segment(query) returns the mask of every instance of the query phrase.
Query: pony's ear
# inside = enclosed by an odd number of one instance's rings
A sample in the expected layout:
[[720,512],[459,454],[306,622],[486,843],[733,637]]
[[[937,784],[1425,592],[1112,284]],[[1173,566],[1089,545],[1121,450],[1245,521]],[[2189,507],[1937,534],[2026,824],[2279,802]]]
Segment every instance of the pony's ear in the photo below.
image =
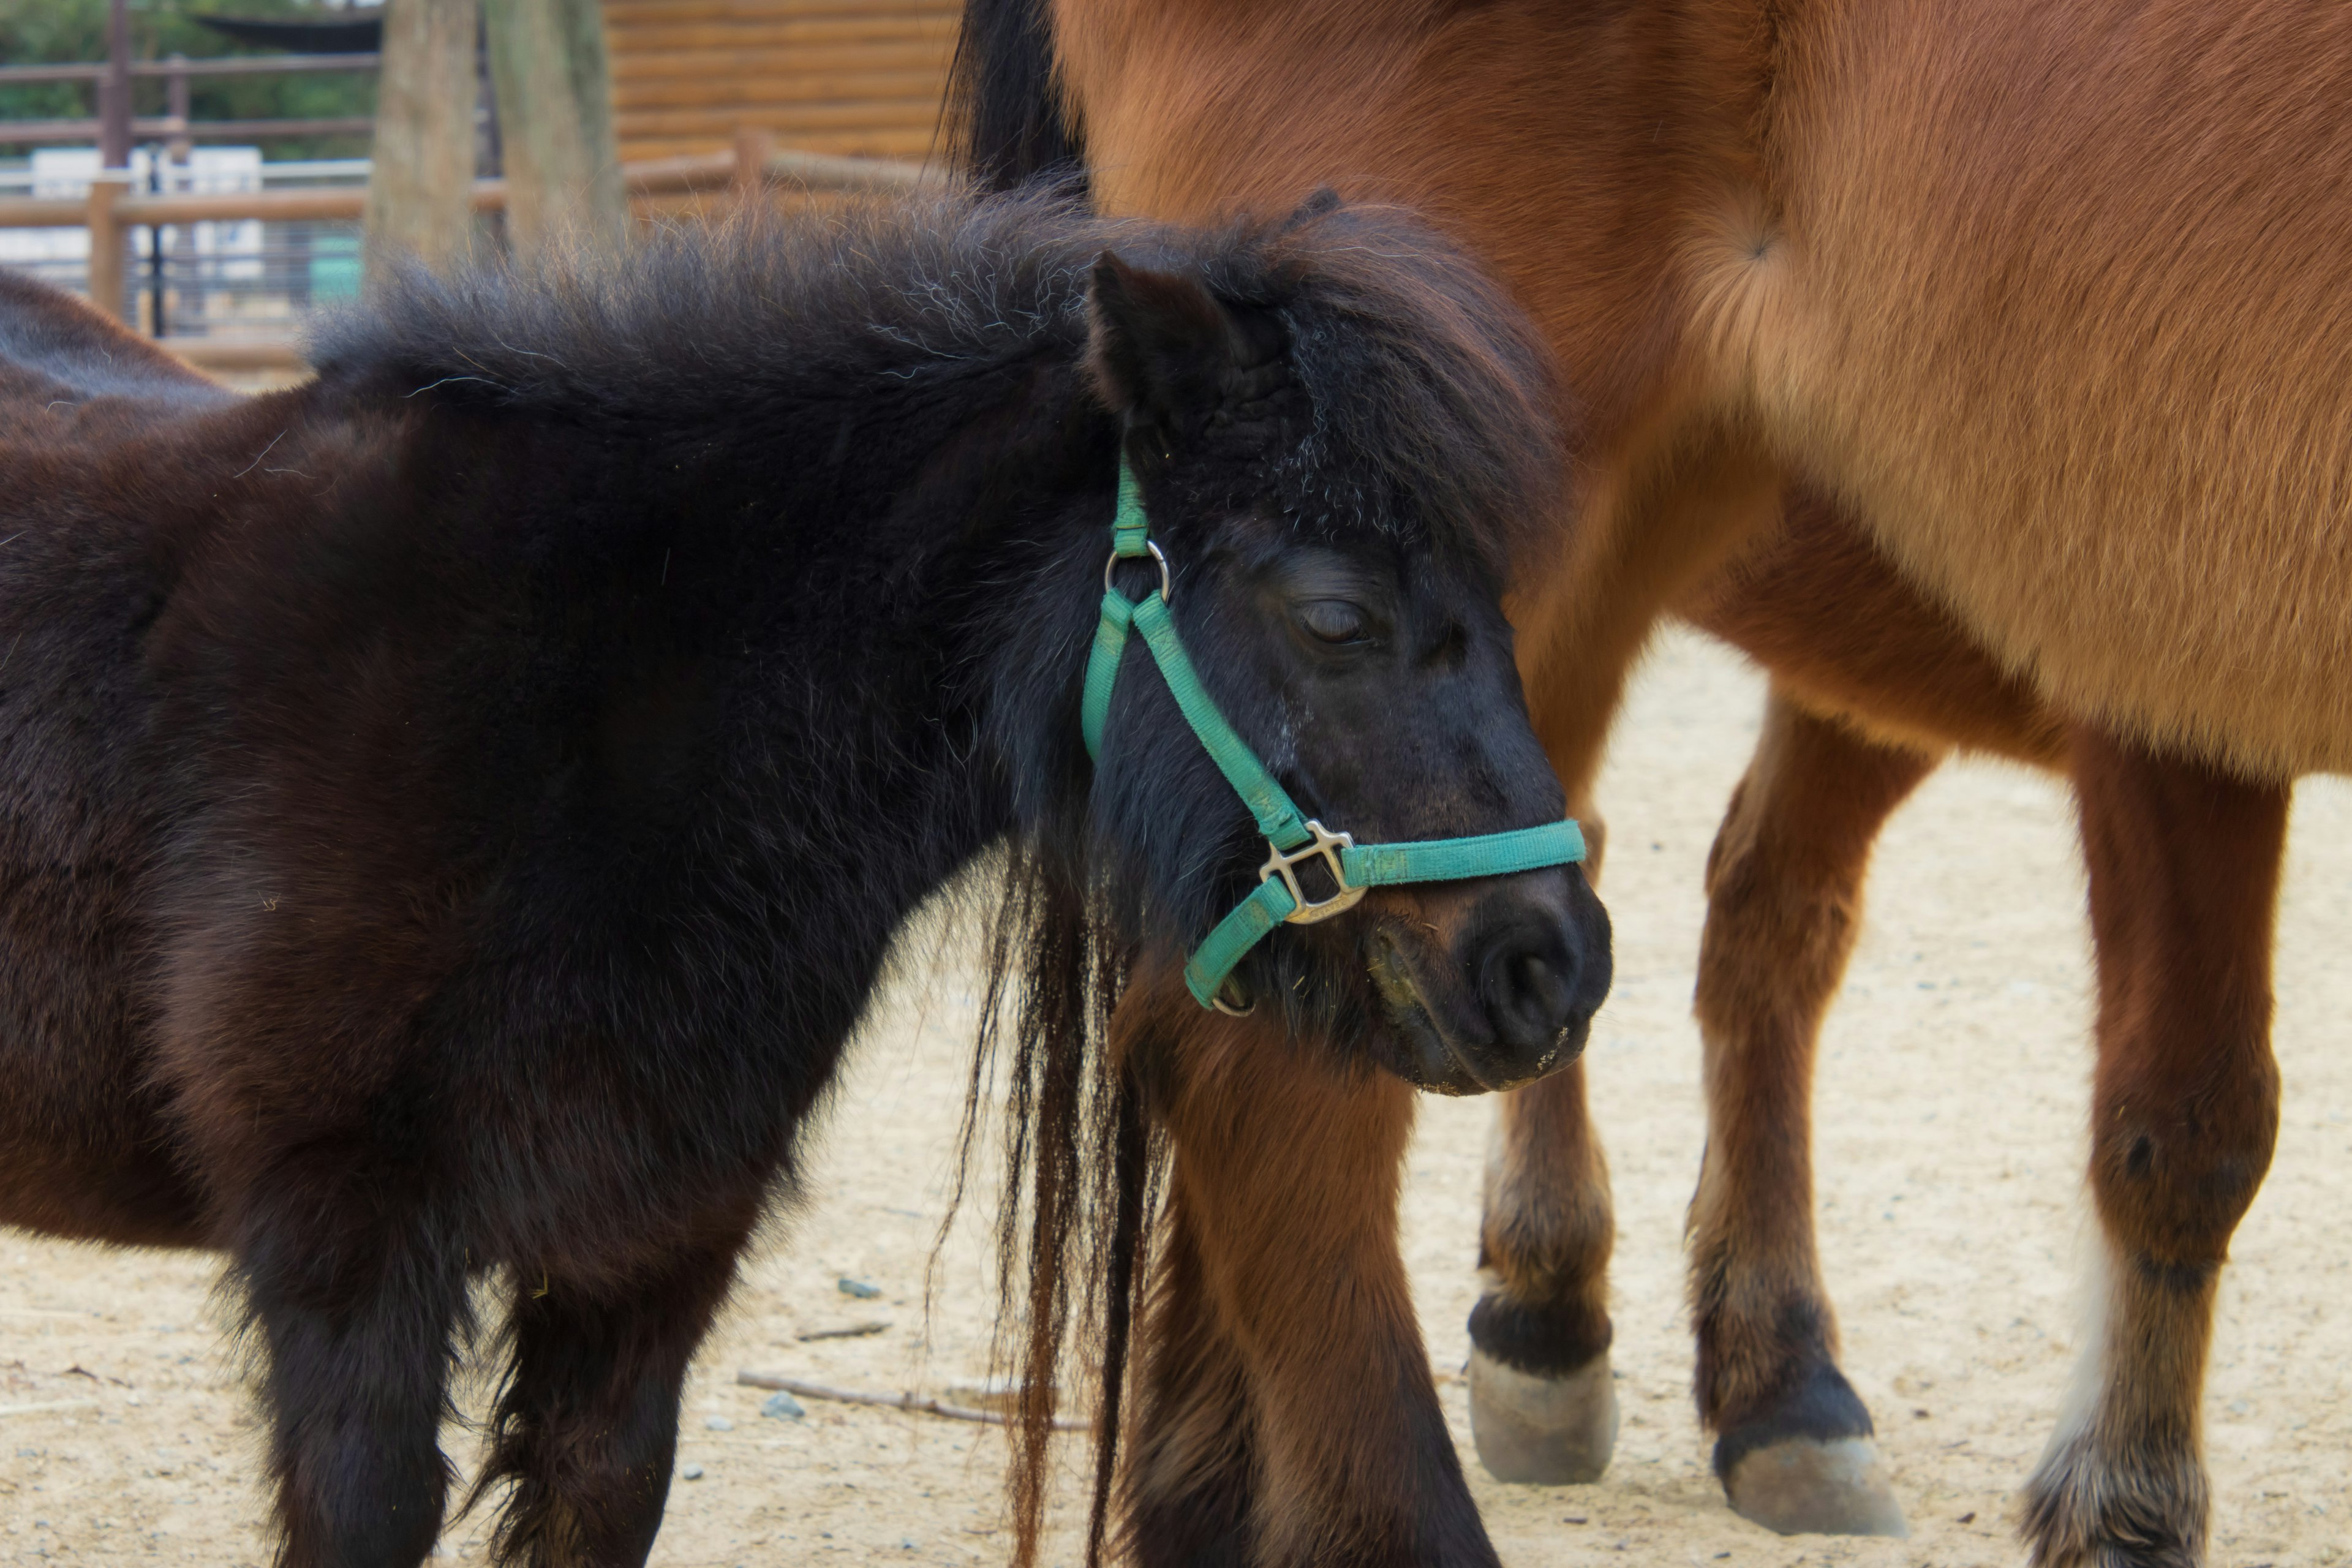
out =
[[1234,394],[1241,373],[1264,364],[1280,352],[1265,323],[1255,322],[1218,300],[1197,277],[1188,272],[1163,271],[1134,266],[1108,250],[1095,263],[1089,291],[1090,362],[1108,403],[1135,421],[1175,429],[1216,412]]

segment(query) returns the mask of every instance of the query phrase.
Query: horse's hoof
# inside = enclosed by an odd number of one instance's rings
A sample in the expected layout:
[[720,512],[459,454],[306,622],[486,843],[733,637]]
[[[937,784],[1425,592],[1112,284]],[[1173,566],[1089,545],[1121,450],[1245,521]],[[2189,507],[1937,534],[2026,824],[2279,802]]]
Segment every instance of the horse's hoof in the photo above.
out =
[[2099,1568],[2128,1563],[2134,1568],[2197,1568],[2205,1562],[2209,1510],[2208,1483],[2195,1449],[2176,1436],[2126,1446],[2121,1458],[2099,1443],[2100,1424],[2078,1419],[2072,1430],[2056,1436],[2025,1488],[2021,1532],[2035,1568]]
[[1522,1373],[1473,1348],[1469,1366],[1469,1397],[1474,1439],[1481,1463],[1497,1480],[1549,1486],[1597,1482],[1609,1466],[1619,1425],[1619,1413],[1608,1353],[1604,1351],[1577,1371],[1554,1378]]
[[1826,1439],[1793,1436],[1742,1454],[1723,1479],[1730,1504],[1739,1515],[1783,1535],[1806,1533],[1905,1537],[1909,1533],[1900,1504],[1895,1498],[1874,1439],[1864,1436]]

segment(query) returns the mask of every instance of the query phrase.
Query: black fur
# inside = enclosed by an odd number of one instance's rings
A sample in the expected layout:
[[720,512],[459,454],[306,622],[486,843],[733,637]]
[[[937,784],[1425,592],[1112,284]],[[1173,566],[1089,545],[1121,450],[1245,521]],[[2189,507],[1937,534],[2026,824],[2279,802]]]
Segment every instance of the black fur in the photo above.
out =
[[1727,1483],[1739,1461],[1752,1452],[1787,1439],[1801,1437],[1819,1442],[1874,1436],[1874,1428],[1867,1409],[1832,1360],[1818,1355],[1790,1377],[1786,1392],[1766,1412],[1725,1427],[1715,1447],[1713,1463],[1717,1478]]
[[1487,1355],[1529,1375],[1559,1378],[1580,1370],[1611,1347],[1614,1329],[1605,1314],[1580,1302],[1549,1302],[1525,1306],[1498,1292],[1483,1295],[1474,1307],[1468,1324],[1473,1344]]
[[[1213,236],[1092,221],[1062,202],[950,200],[803,228],[669,237],[619,266],[401,279],[321,338],[314,384],[252,401],[224,398],[45,289],[0,290],[0,344],[43,345],[0,368],[0,1221],[93,1237],[222,1247],[250,1309],[288,1563],[415,1564],[440,1523],[446,1471],[436,1440],[477,1277],[503,1281],[506,1363],[483,1486],[504,1489],[500,1552],[530,1563],[641,1561],[667,1489],[679,1381],[755,1226],[793,1180],[795,1147],[906,913],[992,847],[1010,850],[992,985],[1009,1000],[1040,1321],[1057,1333],[1070,1292],[1053,1272],[1106,1214],[1123,1299],[1139,1281],[1155,1161],[1132,1084],[1105,1066],[1101,1021],[1135,956],[1186,948],[1252,879],[1248,821],[1155,681],[1128,674],[1099,772],[1084,758],[1076,714],[1123,439],[1177,569],[1178,619],[1221,703],[1305,805],[1381,837],[1520,827],[1558,814],[1559,791],[1524,721],[1494,585],[1552,500],[1551,395],[1529,332],[1469,267],[1405,218],[1347,208]],[[1284,932],[1252,962],[1250,985],[1379,1047],[1394,1034],[1365,976],[1369,921]],[[1301,642],[1284,586],[1318,561],[1385,608],[1389,642],[1347,657]]]

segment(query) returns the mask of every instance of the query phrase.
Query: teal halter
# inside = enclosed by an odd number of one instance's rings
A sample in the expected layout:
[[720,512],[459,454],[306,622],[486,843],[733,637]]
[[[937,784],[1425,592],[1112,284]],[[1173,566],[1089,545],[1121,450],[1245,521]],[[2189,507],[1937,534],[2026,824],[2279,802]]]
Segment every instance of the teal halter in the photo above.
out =
[[[1576,821],[1475,837],[1359,847],[1348,832],[1334,833],[1304,815],[1225,720],[1202,685],[1178,637],[1169,607],[1171,578],[1166,557],[1150,539],[1139,484],[1122,457],[1112,556],[1106,566],[1102,614],[1087,668],[1082,708],[1083,736],[1090,758],[1099,759],[1103,730],[1130,629],[1139,633],[1190,726],[1254,816],[1270,848],[1257,888],[1214,928],[1184,966],[1185,984],[1201,1005],[1241,1013],[1219,996],[1234,967],[1279,923],[1313,924],[1355,906],[1370,886],[1472,879],[1579,862],[1586,850]],[[1110,582],[1118,561],[1148,558],[1158,563],[1160,577],[1159,591],[1131,603]],[[1309,899],[1298,882],[1297,867],[1320,857],[1338,890],[1320,901]]]

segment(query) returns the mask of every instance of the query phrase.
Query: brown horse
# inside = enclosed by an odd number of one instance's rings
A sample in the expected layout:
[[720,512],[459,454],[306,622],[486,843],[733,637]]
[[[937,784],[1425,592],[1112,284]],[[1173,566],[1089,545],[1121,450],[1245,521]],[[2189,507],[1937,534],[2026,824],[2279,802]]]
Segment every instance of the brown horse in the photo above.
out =
[[[1710,1148],[1690,1224],[1699,1400],[1734,1506],[1780,1529],[1900,1530],[1862,1405],[1843,1379],[1811,1233],[1807,1099],[1815,1033],[1851,947],[1870,846],[1890,810],[1955,745],[2070,769],[2080,803],[2101,982],[2090,1178],[2106,1243],[2105,1319],[2076,1403],[2029,1486],[2023,1527],[2039,1563],[2181,1564],[2200,1557],[2207,1514],[2197,1407],[2219,1268],[2272,1150],[2277,1083],[2268,1047],[2270,921],[2290,780],[2352,759],[2352,563],[2341,450],[2351,424],[2352,11],[2304,0],[2221,5],[2182,0],[1661,0],[1655,4],[1412,0],[985,0],[970,12],[961,83],[974,161],[1002,179],[1080,153],[1105,206],[1176,217],[1285,205],[1313,183],[1415,204],[1496,266],[1550,332],[1579,415],[1570,548],[1519,583],[1516,608],[1530,702],[1574,801],[1588,792],[1626,669],[1661,614],[1682,613],[1749,651],[1773,672],[1772,714],[1716,847],[1696,1004],[1706,1044]],[[1318,1560],[1352,1531],[1396,1561],[1442,1561],[1392,1478],[1426,1476],[1427,1404],[1336,1433],[1352,1358],[1390,1357],[1408,1325],[1367,1296],[1292,1275],[1289,1300],[1255,1292],[1213,1325],[1188,1306],[1153,1357],[1202,1368],[1193,1428],[1233,1432],[1223,1469],[1135,1469],[1129,1489],[1144,1557],[1176,1562],[1165,1521],[1223,1510],[1263,1563]],[[1510,1479],[1590,1479],[1610,1450],[1607,1178],[1573,1071],[1506,1101],[1481,1243],[1491,1287],[1474,1317],[1473,1408],[1482,1456]],[[1351,1274],[1394,1274],[1391,1237],[1368,1216]],[[1392,1148],[1391,1110],[1366,1107],[1349,1149]],[[1229,1240],[1177,1208],[1204,1273]],[[1325,1204],[1384,1205],[1389,1188],[1332,1183]]]

